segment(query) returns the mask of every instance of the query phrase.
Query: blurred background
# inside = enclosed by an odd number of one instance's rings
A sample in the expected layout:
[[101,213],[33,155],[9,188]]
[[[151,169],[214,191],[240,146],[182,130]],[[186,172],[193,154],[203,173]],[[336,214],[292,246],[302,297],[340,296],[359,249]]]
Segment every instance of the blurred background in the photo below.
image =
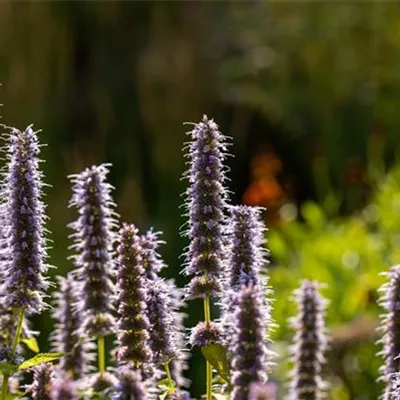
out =
[[[169,265],[167,276],[174,276],[183,287],[180,255],[187,242],[178,235],[183,220],[180,207],[185,183],[179,179],[185,168],[181,150],[187,128],[182,122],[197,122],[204,113],[215,119],[224,133],[234,138],[230,157],[232,202],[267,207],[268,245],[271,251],[270,283],[275,292],[274,317],[279,326],[273,333],[273,347],[279,354],[278,364],[270,378],[283,390],[286,378],[288,345],[293,333],[286,319],[296,311],[288,298],[303,276],[326,283],[324,294],[331,299],[328,316],[332,339],[328,370],[332,399],[376,399],[382,388],[375,381],[381,361],[375,356],[378,320],[377,289],[386,279],[379,274],[400,258],[400,5],[394,2],[296,2],[254,1],[94,2],[0,1],[0,97],[4,123],[22,128],[33,122],[42,132],[44,166],[48,184],[47,197],[53,243],[50,262],[58,268],[52,274],[64,274],[71,269],[67,224],[77,218],[74,210],[66,208],[71,194],[67,176],[95,163],[112,162],[111,178],[121,219],[135,222],[143,231],[151,226],[163,231],[167,244],[160,251]],[[192,394],[198,398],[203,390],[204,362],[195,351],[189,375],[193,381]],[[42,329],[41,348],[47,350],[51,321],[49,313],[34,320],[37,328]],[[189,306],[188,327],[202,317],[200,303]]]

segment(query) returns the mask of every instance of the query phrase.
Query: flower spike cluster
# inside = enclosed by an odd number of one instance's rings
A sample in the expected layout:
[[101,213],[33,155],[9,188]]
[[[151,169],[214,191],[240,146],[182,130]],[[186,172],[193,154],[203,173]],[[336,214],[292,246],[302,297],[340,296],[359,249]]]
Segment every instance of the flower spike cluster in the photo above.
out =
[[78,220],[69,226],[75,231],[74,237],[75,241],[74,247],[78,254],[73,257],[78,270],[76,271],[78,279],[81,283],[80,296],[81,302],[79,307],[84,316],[82,329],[88,336],[104,336],[111,333],[114,325],[112,300],[114,295],[114,286],[112,282],[113,271],[112,258],[112,247],[114,239],[113,229],[115,224],[114,219],[114,204],[111,197],[111,185],[105,181],[108,173],[108,166],[104,164],[85,169],[81,174],[70,176],[73,184],[73,194],[70,204],[78,209],[79,215]]
[[140,239],[137,228],[132,224],[124,224],[120,230],[118,235],[117,286],[119,305],[118,312],[120,317],[118,323],[118,339],[120,347],[117,356],[119,362],[128,364],[135,367],[148,363],[152,357],[152,353],[148,344],[150,327],[147,315],[146,302],[146,297]]
[[323,398],[324,390],[326,386],[321,377],[322,366],[325,360],[324,355],[327,348],[327,337],[324,317],[326,306],[326,302],[318,292],[319,286],[317,282],[312,282],[304,280],[299,289],[295,290],[295,295],[298,306],[298,315],[293,321],[293,325],[296,330],[293,349],[293,360],[294,366],[292,371],[291,390],[291,400],[317,400]]
[[6,269],[3,274],[4,282],[2,291],[5,295],[5,305],[14,308],[23,308],[28,315],[40,313],[45,306],[43,292],[48,288],[48,283],[43,275],[47,272],[48,266],[46,262],[47,255],[45,233],[45,207],[42,200],[42,173],[39,168],[39,157],[40,148],[37,135],[30,126],[23,131],[12,129],[7,138],[6,149],[7,170],[5,172],[2,191],[2,196],[5,202],[2,208],[2,221],[5,225],[7,254],[1,256],[6,258]]
[[223,273],[224,255],[224,240],[223,233],[224,215],[227,199],[227,192],[224,186],[225,180],[225,169],[223,162],[226,156],[226,139],[220,132],[216,123],[204,116],[202,121],[198,123],[190,133],[192,140],[187,146],[190,167],[185,176],[188,178],[190,185],[186,193],[187,199],[186,208],[189,217],[187,235],[190,240],[189,250],[186,255],[186,263],[185,272],[189,275],[200,276],[203,280],[194,280],[199,283],[189,286],[188,298],[201,298],[218,295],[221,289],[217,278]]
[[256,287],[251,285],[247,286],[243,286],[238,294],[238,296],[234,318],[235,322],[234,326],[235,330],[232,342],[231,353],[233,354],[232,365],[233,372],[232,381],[234,388],[232,394],[232,400],[248,400],[250,388],[253,383],[265,383],[267,378],[266,373],[269,367],[268,359],[269,353],[266,345],[267,335],[267,325],[270,319],[269,311],[262,304],[260,292]]
[[387,274],[388,278],[388,282],[381,287],[382,295],[380,299],[380,305],[384,308],[386,312],[383,317],[381,330],[383,334],[382,340],[383,348],[380,354],[384,357],[384,364],[381,369],[382,379],[385,383],[385,391],[384,396],[385,400],[391,399],[390,394],[392,391],[392,375],[400,371],[400,358],[398,357],[400,353],[400,265],[394,265]]
[[86,340],[81,338],[79,330],[82,323],[82,318],[76,307],[78,301],[77,296],[77,283],[70,277],[68,278],[58,277],[60,291],[55,293],[56,303],[54,318],[58,321],[55,328],[54,339],[54,347],[55,351],[65,354],[61,359],[59,364],[60,368],[63,372],[71,375],[74,380],[81,379],[89,369],[90,362],[92,361],[92,344]]

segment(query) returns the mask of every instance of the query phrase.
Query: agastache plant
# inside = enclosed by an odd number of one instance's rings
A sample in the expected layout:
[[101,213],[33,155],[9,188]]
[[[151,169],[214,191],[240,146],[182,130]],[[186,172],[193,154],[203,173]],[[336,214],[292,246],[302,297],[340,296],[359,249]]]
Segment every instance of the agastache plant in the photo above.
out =
[[[45,229],[45,206],[42,200],[43,175],[39,168],[39,161],[40,146],[36,132],[29,126],[23,131],[13,128],[6,137],[6,168],[3,178],[1,195],[3,203],[1,209],[3,214],[1,218],[6,233],[2,232],[3,242],[2,248],[6,247],[6,254],[2,253],[2,262],[4,269],[1,274],[3,281],[1,291],[5,308],[14,310],[17,315],[16,326],[10,351],[10,360],[14,359],[23,327],[25,316],[40,313],[46,306],[44,299],[44,293],[48,286],[48,282],[44,275],[48,271]],[[2,399],[6,398],[9,375],[3,372]]]
[[136,369],[151,361],[152,356],[152,352],[148,344],[150,327],[147,315],[146,302],[146,297],[143,266],[142,261],[140,237],[137,228],[132,224],[123,224],[118,236],[117,281],[118,303],[119,303],[118,312],[119,316],[118,325],[118,342],[120,347],[117,354],[118,361],[122,364],[126,364]]
[[255,289],[260,291],[263,305],[268,308],[269,306],[267,283],[267,278],[263,275],[265,268],[268,263],[267,257],[268,252],[265,246],[266,241],[265,236],[266,228],[261,218],[262,208],[249,206],[239,205],[241,206],[230,206],[229,211],[230,221],[228,229],[229,247],[227,262],[228,267],[224,281],[224,295],[222,299],[222,320],[224,328],[224,338],[228,343],[233,333],[233,316],[237,297],[237,293],[243,286],[252,285]]
[[[150,230],[141,237],[142,255],[142,263],[146,277],[147,305],[147,310],[148,316],[152,323],[149,330],[150,336],[149,341],[153,354],[152,362],[157,367],[164,368],[168,378],[170,388],[174,387],[175,384],[179,386],[186,383],[181,374],[182,370],[186,368],[186,354],[181,350],[184,346],[184,330],[182,322],[184,316],[178,311],[182,304],[182,300],[181,291],[175,285],[173,280],[166,281],[158,276],[161,270],[166,266],[157,251],[160,244],[164,243],[159,238],[161,234]],[[174,379],[175,383],[171,380]]]
[[392,399],[391,395],[392,389],[392,377],[394,373],[400,372],[400,290],[400,265],[394,265],[387,274],[388,280],[381,288],[382,295],[380,299],[380,304],[386,311],[382,318],[382,324],[380,329],[383,333],[382,342],[383,347],[380,354],[383,356],[384,364],[381,368],[381,379],[385,382],[384,399],[387,400]]
[[55,302],[54,317],[57,321],[55,328],[53,340],[54,340],[53,346],[55,351],[64,354],[64,357],[60,360],[59,367],[64,373],[70,375],[73,380],[80,380],[89,370],[90,364],[93,358],[91,353],[93,349],[92,343],[87,340],[87,338],[82,336],[80,332],[82,321],[81,315],[76,308],[78,302],[77,293],[78,286],[71,275],[68,278],[58,277],[59,287],[59,292],[54,294],[56,300]]
[[327,347],[327,336],[324,318],[325,317],[326,301],[319,293],[319,283],[304,280],[299,288],[295,292],[295,298],[298,305],[298,315],[291,321],[296,332],[294,337],[293,354],[293,370],[291,371],[290,400],[317,400],[324,397],[324,390],[326,386],[321,376],[322,370],[322,366],[325,361],[325,354]]
[[71,378],[69,374],[65,374],[53,380],[51,392],[51,400],[78,400],[78,389],[76,384]]
[[257,287],[251,284],[242,287],[239,292],[237,300],[235,304],[234,323],[234,332],[230,350],[233,355],[232,360],[232,368],[233,372],[232,379],[233,389],[231,400],[249,400],[249,395],[251,387],[254,383],[264,384],[267,380],[267,372],[270,366],[270,353],[267,347],[267,340],[268,324],[270,320],[269,310],[263,305],[261,293]]
[[[226,180],[224,162],[226,155],[226,139],[219,130],[217,124],[212,120],[204,116],[201,122],[197,123],[189,134],[192,138],[186,148],[189,161],[189,169],[184,176],[188,179],[190,185],[186,192],[186,207],[188,219],[188,226],[187,235],[190,240],[189,248],[186,254],[186,264],[184,272],[193,278],[188,287],[187,298],[203,298],[204,304],[205,322],[194,330],[195,338],[205,339],[209,336],[207,330],[214,337],[217,330],[215,323],[211,323],[210,302],[210,297],[219,296],[222,289],[220,279],[223,272],[225,259],[224,248],[225,243],[223,233],[225,219],[224,214],[227,203],[227,192],[224,186]],[[206,381],[206,400],[212,400],[212,365],[207,361]],[[196,345],[204,340],[194,340]]]
[[112,333],[115,323],[112,313],[114,294],[112,248],[114,240],[115,214],[113,210],[115,206],[111,197],[112,186],[105,180],[109,171],[107,164],[93,166],[76,175],[71,175],[73,194],[70,205],[78,209],[79,216],[78,220],[69,226],[75,231],[73,236],[75,240],[73,247],[76,251],[76,255],[72,257],[77,268],[75,272],[77,278],[80,283],[78,312],[82,313],[83,321],[80,331],[91,337],[96,337],[98,342],[98,352],[99,370],[101,374],[105,372],[105,351],[104,336]]

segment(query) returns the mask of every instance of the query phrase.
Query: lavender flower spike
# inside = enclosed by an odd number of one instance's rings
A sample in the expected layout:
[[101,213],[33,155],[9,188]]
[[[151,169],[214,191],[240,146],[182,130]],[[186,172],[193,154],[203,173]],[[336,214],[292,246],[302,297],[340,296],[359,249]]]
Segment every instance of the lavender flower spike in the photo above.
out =
[[381,330],[383,334],[382,340],[383,348],[380,354],[383,356],[384,364],[381,368],[381,378],[385,384],[384,400],[392,399],[391,395],[392,389],[392,375],[400,371],[400,360],[399,356],[400,352],[400,265],[396,265],[391,268],[387,274],[389,281],[380,288],[382,295],[380,299],[380,304],[386,311],[382,318]]
[[31,400],[51,400],[51,393],[53,377],[53,366],[48,363],[44,363],[34,368],[33,382],[30,386],[28,390],[31,396]]
[[223,231],[224,215],[227,199],[227,192],[224,186],[226,178],[223,162],[226,156],[226,139],[220,132],[216,123],[204,116],[202,121],[198,123],[190,133],[192,140],[187,147],[190,167],[185,176],[189,179],[190,186],[186,191],[187,199],[186,205],[189,227],[187,234],[190,240],[190,245],[186,257],[185,273],[189,275],[204,275],[206,280],[214,281],[209,285],[202,281],[200,286],[189,286],[188,297],[195,298],[216,295],[221,290],[214,278],[218,278],[223,271],[224,255],[224,242]]
[[264,235],[266,229],[261,219],[262,208],[241,205],[239,206],[232,206],[229,208],[231,217],[229,231],[230,237],[229,266],[228,287],[234,290],[243,285],[249,285],[258,286],[264,282],[260,282],[260,275],[268,262],[266,258],[268,252],[264,245],[266,241]]
[[119,372],[119,383],[115,386],[111,400],[145,400],[149,398],[147,392],[145,385],[143,384],[141,376],[139,371],[134,371],[126,367],[122,367]]
[[64,373],[70,374],[73,380],[81,379],[88,372],[89,366],[93,358],[91,352],[93,349],[92,343],[82,338],[79,332],[82,322],[81,314],[76,310],[77,298],[77,283],[70,277],[67,279],[62,277],[58,277],[60,291],[55,294],[56,302],[54,317],[58,322],[54,334],[54,351],[63,353],[65,356],[61,358],[59,366]]
[[30,126],[23,131],[13,129],[7,137],[6,150],[6,156],[7,164],[2,191],[2,196],[4,203],[2,209],[3,215],[1,219],[6,226],[6,246],[8,250],[6,257],[6,267],[2,292],[5,293],[5,305],[14,308],[22,308],[26,314],[33,314],[40,313],[45,306],[43,292],[48,288],[48,282],[43,275],[47,272],[48,266],[46,262],[47,255],[45,233],[45,207],[42,200],[42,173],[39,168],[39,158],[40,148],[37,135]]
[[78,209],[79,215],[78,220],[69,226],[76,232],[73,236],[75,240],[74,247],[78,253],[73,258],[77,267],[77,277],[81,284],[79,297],[81,301],[79,307],[84,317],[82,330],[90,336],[96,336],[100,337],[112,333],[114,323],[112,302],[114,294],[114,286],[111,279],[113,275],[112,254],[112,247],[114,239],[113,229],[115,225],[113,208],[114,204],[111,197],[112,186],[105,181],[108,173],[108,166],[104,164],[99,166],[93,166],[76,175],[70,177],[73,184],[73,194],[70,204]]
[[233,373],[232,380],[233,385],[232,400],[248,400],[251,386],[252,384],[257,383],[264,384],[267,379],[266,373],[269,367],[269,352],[266,345],[267,335],[267,325],[270,319],[270,316],[267,308],[263,307],[261,300],[260,291],[255,287],[251,285],[247,286],[243,286],[238,294],[238,300],[235,306],[235,331],[230,351],[233,355],[232,364]]
[[299,289],[295,291],[295,294],[299,309],[297,317],[293,321],[293,325],[296,330],[293,349],[293,362],[294,366],[291,374],[291,378],[290,396],[291,400],[317,400],[324,397],[324,391],[326,384],[322,381],[321,374],[322,365],[325,361],[324,356],[327,346],[327,338],[324,317],[326,306],[326,302],[318,292],[319,286],[317,282],[312,282],[304,280]]
[[148,363],[151,359],[152,353],[148,344],[150,327],[146,307],[146,298],[141,251],[140,238],[137,230],[133,224],[124,224],[119,232],[118,241],[118,258],[117,262],[118,266],[117,281],[119,308],[118,334],[119,348],[117,355],[119,362],[123,363],[127,363],[135,367]]

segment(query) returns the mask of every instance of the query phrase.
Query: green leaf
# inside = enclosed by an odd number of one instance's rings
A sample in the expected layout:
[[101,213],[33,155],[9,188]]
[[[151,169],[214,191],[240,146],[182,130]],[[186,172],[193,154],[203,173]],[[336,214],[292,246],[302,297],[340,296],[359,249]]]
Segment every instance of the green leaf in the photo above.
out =
[[14,374],[18,369],[18,365],[16,364],[10,363],[0,362],[0,371],[3,373],[10,375]]
[[230,398],[228,394],[223,394],[213,393],[213,397],[217,400],[229,400],[229,398]]
[[227,351],[225,347],[219,344],[213,344],[206,346],[202,347],[201,350],[204,356],[216,370],[223,380],[228,383],[230,382],[230,371],[229,364],[227,358]]
[[36,339],[37,338],[32,337],[30,338],[24,338],[20,340],[20,342],[25,344],[30,350],[36,353],[39,353],[40,350],[39,349],[38,343]]
[[64,356],[64,354],[62,353],[40,353],[29,359],[27,360],[20,365],[18,369],[20,370],[24,370],[32,367],[46,362],[50,362],[58,359]]

